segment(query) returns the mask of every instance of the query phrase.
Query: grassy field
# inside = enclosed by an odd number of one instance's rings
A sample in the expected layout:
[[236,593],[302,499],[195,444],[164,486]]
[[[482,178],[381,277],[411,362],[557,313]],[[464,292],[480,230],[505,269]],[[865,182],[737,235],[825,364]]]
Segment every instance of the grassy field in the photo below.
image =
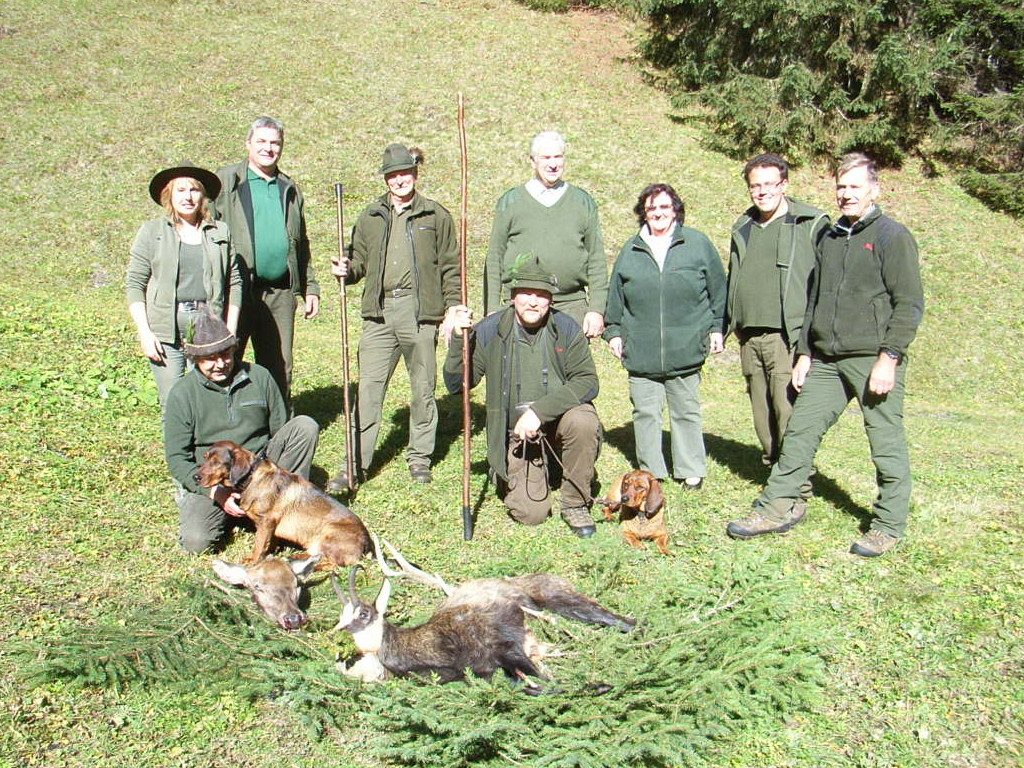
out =
[[[528,138],[539,129],[558,128],[570,139],[568,176],[599,200],[609,260],[635,227],[630,209],[640,188],[654,180],[670,181],[687,200],[687,223],[705,231],[724,252],[731,221],[747,204],[737,161],[703,149],[699,124],[670,113],[666,96],[646,85],[634,60],[627,21],[588,12],[548,16],[495,0],[423,0],[416,3],[284,0],[256,4],[236,0],[8,0],[0,6],[0,164],[7,186],[0,200],[0,495],[4,512],[0,598],[0,766],[248,766],[379,765],[373,748],[388,739],[387,729],[342,721],[315,739],[281,700],[237,695],[197,677],[191,686],[81,687],[65,681],[32,686],[20,675],[26,649],[59,654],[59,639],[137,621],[138,610],[179,600],[181,582],[202,583],[209,559],[188,557],[176,548],[177,513],[163,459],[156,394],[123,304],[123,274],[133,233],[156,210],[145,190],[153,171],[186,158],[211,168],[241,158],[245,127],[259,113],[274,113],[288,125],[283,166],[306,192],[311,241],[326,300],[319,319],[298,323],[296,409],[317,419],[324,429],[313,480],[324,481],[343,459],[338,299],[325,265],[336,250],[332,183],[347,184],[349,222],[383,188],[377,170],[381,149],[393,140],[418,144],[427,154],[421,189],[458,212],[457,91],[466,95],[470,164],[469,241],[472,304],[478,309],[491,206],[502,190],[527,178]],[[984,209],[946,177],[925,178],[915,165],[885,175],[883,206],[917,234],[928,301],[925,322],[912,349],[907,419],[916,486],[908,542],[889,557],[865,563],[846,553],[869,511],[875,482],[859,417],[853,408],[829,434],[818,457],[818,493],[805,523],[786,537],[737,544],[724,536],[724,523],[748,506],[763,479],[733,343],[706,367],[702,397],[711,468],[703,494],[668,489],[674,558],[626,551],[610,525],[583,543],[554,520],[536,530],[514,527],[490,492],[482,496],[476,540],[461,544],[458,403],[445,397],[434,485],[411,487],[404,464],[408,385],[401,368],[390,387],[378,474],[361,489],[354,506],[371,527],[450,580],[536,568],[555,570],[655,629],[677,610],[680,624],[694,620],[725,574],[747,569],[796,592],[786,613],[760,631],[797,637],[824,666],[821,693],[813,703],[742,718],[666,764],[754,766],[1011,766],[1024,762],[1024,567],[1018,481],[1022,471],[1021,314],[1019,223]],[[625,375],[605,348],[594,345],[603,387],[597,405],[609,437],[597,468],[602,481],[630,466],[633,442]],[[328,660],[346,641],[326,634],[338,614],[335,598],[323,584],[313,591],[309,642]],[[402,682],[375,694],[383,710],[421,694],[440,709],[457,706],[466,685],[435,689]],[[582,632],[555,675],[632,649]],[[813,166],[793,174],[794,193],[830,210],[830,178]],[[400,620],[423,616],[434,597],[403,585],[393,600]],[[535,756],[491,756],[493,764],[536,764]],[[353,349],[359,334],[358,301],[349,301]],[[241,533],[227,553],[241,557],[251,540]],[[590,765],[614,764],[590,741]],[[473,445],[477,467],[484,456],[482,432]],[[481,499],[484,477],[476,473],[472,496]]]

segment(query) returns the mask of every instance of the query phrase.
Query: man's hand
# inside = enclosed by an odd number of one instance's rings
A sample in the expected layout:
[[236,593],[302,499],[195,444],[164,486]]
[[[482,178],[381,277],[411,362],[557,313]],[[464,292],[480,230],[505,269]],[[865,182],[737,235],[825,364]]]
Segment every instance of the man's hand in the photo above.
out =
[[614,356],[621,361],[624,349],[624,343],[622,337],[614,337],[608,341],[609,347]]
[[339,260],[335,258],[331,258],[331,272],[338,280],[343,279],[348,275],[350,260],[346,258]]
[[441,325],[441,334],[446,344],[450,344],[453,333],[457,336],[462,336],[463,329],[471,327],[472,323],[472,311],[468,306],[462,305],[453,305],[447,309]]
[[447,309],[441,328],[441,331],[446,343],[450,344],[452,335],[461,337],[464,330],[472,327],[472,311],[468,306],[462,305],[455,305]]
[[238,504],[241,495],[222,485],[215,485],[210,491],[209,496],[217,505],[221,507],[226,514],[236,517],[246,517],[245,513]]
[[868,388],[871,393],[880,396],[888,394],[895,386],[895,375],[898,361],[883,352],[879,354],[878,358],[872,368],[869,379]]
[[711,354],[720,354],[724,349],[724,338],[722,333],[718,332],[713,332],[709,334],[709,350]]
[[513,433],[523,441],[537,437],[542,423],[531,407],[525,411],[517,421],[513,429]]
[[312,319],[316,317],[319,311],[320,301],[319,296],[310,294],[305,296],[305,306],[304,315],[306,319]]
[[792,370],[791,377],[791,382],[795,391],[799,393],[802,389],[811,365],[811,357],[807,355],[800,355],[797,360]]
[[600,312],[590,311],[584,315],[582,328],[584,333],[587,338],[599,338],[603,333],[605,328],[603,316]]

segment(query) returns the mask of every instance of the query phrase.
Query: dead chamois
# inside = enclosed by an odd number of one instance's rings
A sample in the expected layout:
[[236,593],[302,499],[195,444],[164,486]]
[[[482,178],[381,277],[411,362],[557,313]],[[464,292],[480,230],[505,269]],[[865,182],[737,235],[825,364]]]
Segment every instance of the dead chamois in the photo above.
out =
[[396,571],[385,564],[381,549],[375,540],[378,560],[386,577],[409,577],[442,590],[448,596],[427,622],[415,627],[400,627],[390,624],[385,617],[392,582],[386,578],[372,605],[361,600],[354,589],[358,566],[351,568],[347,596],[332,574],[332,582],[344,608],[336,628],[348,631],[362,657],[350,665],[339,662],[338,671],[366,682],[379,681],[390,675],[437,675],[443,683],[461,679],[468,673],[488,679],[499,668],[511,678],[528,682],[528,677],[547,678],[541,660],[552,652],[526,627],[525,614],[538,615],[544,610],[589,624],[608,626],[627,633],[635,627],[635,620],[615,614],[576,590],[566,579],[546,573],[512,577],[476,579],[453,588],[437,575],[427,573],[411,565],[391,544],[383,542],[402,570]]

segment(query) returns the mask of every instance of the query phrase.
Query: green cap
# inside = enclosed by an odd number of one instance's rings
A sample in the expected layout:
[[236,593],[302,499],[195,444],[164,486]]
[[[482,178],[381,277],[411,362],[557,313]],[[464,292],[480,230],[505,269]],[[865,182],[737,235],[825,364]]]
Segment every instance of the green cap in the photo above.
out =
[[541,265],[538,258],[532,253],[527,252],[519,255],[509,270],[512,291],[519,289],[527,289],[542,290],[552,294],[557,293],[558,283],[557,276],[544,269]]
[[396,171],[414,169],[417,165],[417,161],[406,146],[397,142],[388,146],[384,151],[381,169],[381,173],[385,175]]

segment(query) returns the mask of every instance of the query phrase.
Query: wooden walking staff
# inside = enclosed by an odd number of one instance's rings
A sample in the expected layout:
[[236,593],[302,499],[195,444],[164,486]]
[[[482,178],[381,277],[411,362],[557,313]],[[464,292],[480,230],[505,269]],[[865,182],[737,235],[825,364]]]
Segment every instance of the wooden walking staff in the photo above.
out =
[[[463,332],[462,363],[463,458],[462,507],[463,531],[465,542],[473,539],[474,523],[470,499],[471,435],[470,417],[471,413],[470,398],[471,372],[469,330]],[[460,248],[461,304],[468,307],[467,233],[468,203],[468,170],[464,98],[461,91],[458,95],[458,126],[460,145],[461,171],[460,231],[459,240]]]
[[[354,492],[356,485],[352,445],[353,441],[350,396],[349,354],[346,278],[339,278],[343,369],[343,401],[345,440],[345,469],[349,493]],[[341,262],[345,260],[343,208],[343,185],[339,181],[335,186],[337,210],[338,244],[338,257]]]

